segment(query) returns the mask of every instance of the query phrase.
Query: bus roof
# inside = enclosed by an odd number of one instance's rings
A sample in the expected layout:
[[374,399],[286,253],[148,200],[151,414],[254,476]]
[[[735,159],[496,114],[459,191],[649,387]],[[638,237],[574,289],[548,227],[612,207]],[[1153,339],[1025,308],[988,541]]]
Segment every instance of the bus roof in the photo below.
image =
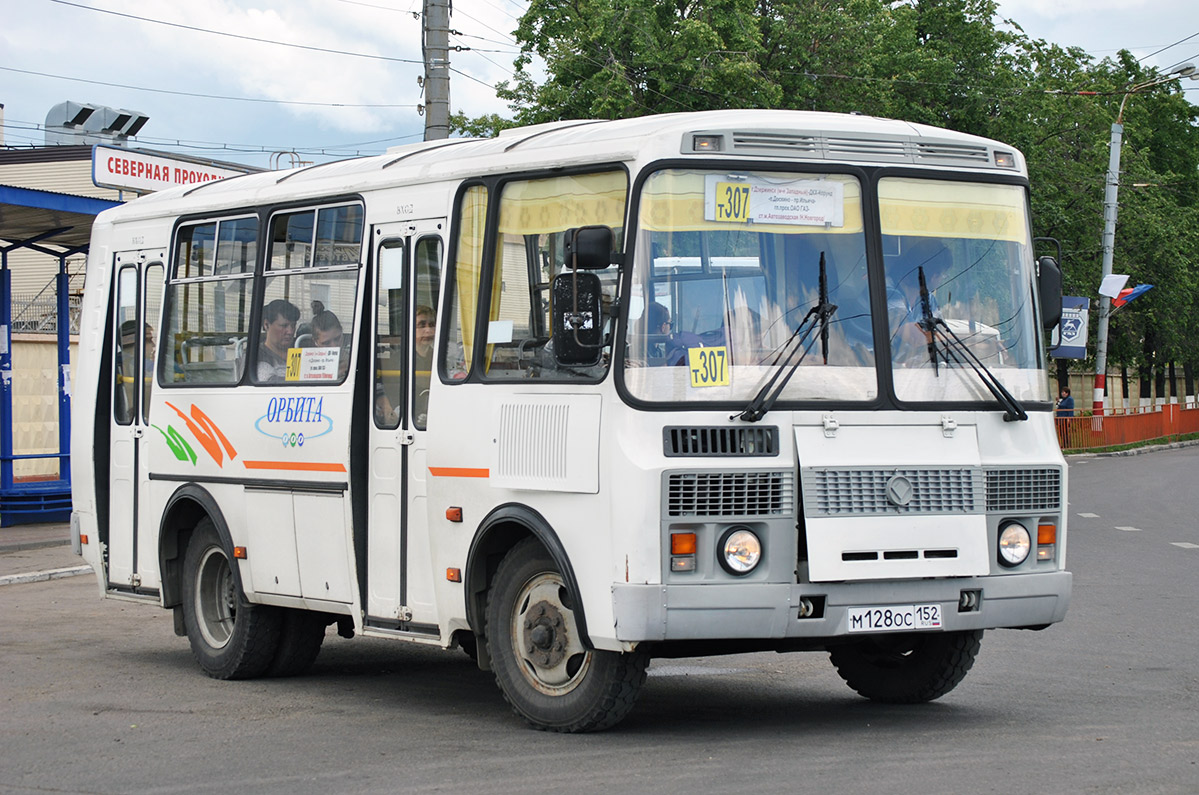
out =
[[[568,120],[505,130],[493,139],[462,138],[422,142],[393,148],[383,155],[350,159],[280,171],[263,172],[161,191],[104,213],[109,222],[362,191],[548,167],[695,157],[868,165],[892,165],[1025,174],[1024,158],[1016,149],[988,139],[926,125],[860,115],[784,110],[720,110],[657,115],[617,120]],[[695,136],[708,137],[711,148],[697,149]],[[1010,154],[1008,165],[997,165],[996,152]]]

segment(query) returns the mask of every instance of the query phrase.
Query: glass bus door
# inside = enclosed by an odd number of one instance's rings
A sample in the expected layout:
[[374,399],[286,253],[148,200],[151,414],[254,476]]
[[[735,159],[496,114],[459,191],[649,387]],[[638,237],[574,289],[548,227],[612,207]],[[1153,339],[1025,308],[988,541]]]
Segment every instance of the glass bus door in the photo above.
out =
[[435,633],[437,629],[427,515],[426,418],[434,369],[433,344],[439,296],[444,219],[378,226],[373,237],[377,242],[374,273],[373,400],[370,447],[367,573],[367,621],[379,626],[416,633]]
[[146,431],[150,426],[151,395],[154,383],[154,364],[164,276],[164,251],[148,252],[121,252],[114,257],[117,274],[113,299],[114,329],[112,373],[112,413],[110,422],[109,527],[107,570],[109,588],[135,591],[142,583],[143,569],[149,568],[157,574],[157,558],[153,547],[156,532],[140,532],[140,525],[149,514],[145,507],[149,496],[148,470],[145,464]]

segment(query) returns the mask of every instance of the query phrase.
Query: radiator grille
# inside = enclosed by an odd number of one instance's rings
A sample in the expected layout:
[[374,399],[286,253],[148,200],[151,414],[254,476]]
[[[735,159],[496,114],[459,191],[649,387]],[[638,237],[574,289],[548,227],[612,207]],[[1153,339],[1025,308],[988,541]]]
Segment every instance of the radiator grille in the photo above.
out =
[[986,508],[988,512],[1004,512],[1009,513],[1045,511],[1055,511],[1061,509],[1061,470],[1056,468],[1034,469],[987,469],[986,474]]
[[[982,482],[978,469],[818,469],[804,472],[805,511],[809,515],[909,514],[914,513],[976,513],[982,503]],[[896,505],[887,498],[887,486],[895,478],[905,479],[911,486],[910,498],[906,505]]]
[[666,512],[668,516],[745,517],[790,515],[794,509],[794,482],[791,470],[778,471],[720,472],[676,472],[668,475]]
[[775,456],[779,454],[779,435],[777,427],[740,427],[666,427],[663,433],[664,454],[668,457],[716,457]]

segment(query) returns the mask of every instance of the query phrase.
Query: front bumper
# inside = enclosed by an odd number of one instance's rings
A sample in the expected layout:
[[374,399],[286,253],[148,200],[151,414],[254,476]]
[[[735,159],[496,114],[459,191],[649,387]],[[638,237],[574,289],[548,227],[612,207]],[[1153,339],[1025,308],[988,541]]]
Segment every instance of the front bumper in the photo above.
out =
[[[1063,620],[1069,604],[1073,575],[1066,571],[1022,575],[811,584],[713,583],[678,585],[644,585],[619,583],[613,586],[613,605],[617,639],[624,642],[741,639],[829,638],[848,635],[847,612],[849,607],[880,607],[940,603],[945,631],[1043,626]],[[804,598],[823,597],[824,611],[820,617],[800,618],[800,600]],[[959,613],[959,600],[963,590],[979,591],[981,595],[977,609]]]

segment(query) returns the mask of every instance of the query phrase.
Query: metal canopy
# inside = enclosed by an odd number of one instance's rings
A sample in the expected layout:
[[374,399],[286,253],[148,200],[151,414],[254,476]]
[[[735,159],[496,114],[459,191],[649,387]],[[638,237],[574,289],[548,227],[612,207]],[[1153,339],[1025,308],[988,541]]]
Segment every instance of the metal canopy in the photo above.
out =
[[[69,319],[67,257],[88,250],[92,225],[96,214],[121,202],[12,186],[0,185],[0,527],[29,522],[66,521],[71,511],[70,470],[70,398],[67,374],[69,367]],[[9,253],[19,249],[36,251],[59,259],[59,271],[56,277],[57,308],[58,396],[58,453],[19,455],[13,454],[12,327],[12,297]],[[13,465],[19,459],[58,458],[59,474],[58,479],[20,482],[14,478]]]
[[[117,206],[122,202],[4,185],[0,185],[0,247],[8,249],[39,245],[64,250],[78,251],[85,249],[88,243],[94,218],[101,211]],[[44,253],[61,253],[42,249]]]

